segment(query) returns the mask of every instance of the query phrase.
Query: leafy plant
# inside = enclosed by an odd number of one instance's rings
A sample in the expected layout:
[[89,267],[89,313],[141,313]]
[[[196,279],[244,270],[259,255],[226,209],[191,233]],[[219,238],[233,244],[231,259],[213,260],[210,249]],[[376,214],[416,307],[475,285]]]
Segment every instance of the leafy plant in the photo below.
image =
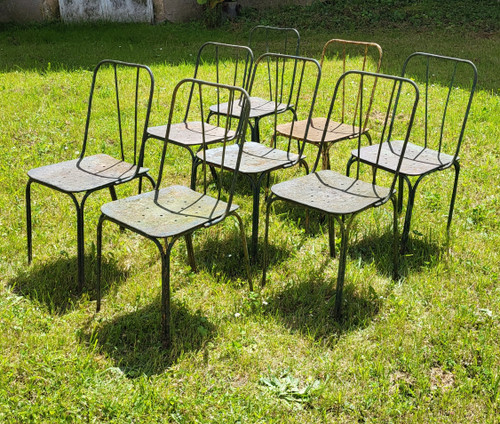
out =
[[292,376],[288,369],[277,375],[275,373],[268,377],[261,377],[259,383],[263,386],[270,392],[279,398],[296,407],[310,406],[311,402],[321,394],[323,386],[319,380],[315,380],[300,387],[300,380]]

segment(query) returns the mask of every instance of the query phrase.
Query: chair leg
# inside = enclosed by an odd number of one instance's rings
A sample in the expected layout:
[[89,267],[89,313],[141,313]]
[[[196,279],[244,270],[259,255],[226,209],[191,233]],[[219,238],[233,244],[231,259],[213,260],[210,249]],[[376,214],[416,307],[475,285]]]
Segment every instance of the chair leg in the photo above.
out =
[[341,235],[341,243],[338,270],[336,290],[336,296],[334,308],[334,314],[336,319],[339,319],[341,315],[342,297],[345,277],[346,261],[348,241],[348,229],[349,223],[346,225],[342,220],[338,219],[337,220],[339,223]]
[[90,192],[86,192],[82,199],[81,203],[79,203],[75,196],[71,193],[68,193],[72,199],[75,205],[77,213],[77,253],[78,275],[78,291],[81,293],[83,289],[85,278],[84,272],[85,268],[84,247],[84,210],[85,202]]
[[192,234],[190,233],[191,234],[187,234],[184,236],[186,244],[188,254],[188,258],[189,264],[193,272],[197,273],[197,268],[194,253],[192,238]]
[[270,210],[272,202],[277,199],[273,199],[272,195],[268,199],[266,203],[265,231],[264,236],[263,260],[263,266],[262,264],[263,272],[262,277],[261,286],[264,287],[266,283],[267,272],[268,260],[269,262],[268,255],[268,246],[269,224]]
[[32,260],[32,228],[31,205],[31,185],[33,181],[30,179],[27,184],[26,189],[26,212],[27,234],[27,244],[28,264],[31,264]]
[[399,215],[397,202],[398,204],[399,199],[395,199],[394,196],[391,196],[391,200],[393,205],[393,280],[396,281],[399,279],[399,242],[398,221],[398,217]]
[[460,170],[460,165],[458,161],[454,163],[455,173],[454,185],[451,199],[448,217],[447,226],[447,238],[449,242],[450,234],[450,230],[453,214],[456,197],[458,182]]
[[242,220],[240,216],[235,212],[233,212],[233,214],[237,220],[239,224],[243,250],[245,260],[245,264],[246,268],[250,291],[253,291],[253,284],[251,276],[250,264],[250,260],[249,256],[247,243],[244,225]]
[[410,226],[411,225],[412,213],[414,205],[416,190],[422,178],[422,175],[415,183],[412,187],[408,179],[407,181],[409,186],[408,198],[404,224],[401,240],[401,250],[402,252],[406,251],[409,238]]
[[173,242],[172,242],[166,247],[165,251],[160,248],[161,257],[162,275],[161,277],[162,281],[161,304],[161,317],[162,337],[163,343],[166,348],[170,347],[172,343],[171,320],[170,288],[170,253]]
[[251,125],[251,132],[252,140],[250,141],[260,142],[260,135],[259,122],[259,118],[255,118],[255,122],[253,128]]
[[327,218],[328,224],[329,244],[330,253],[330,257],[334,258],[336,257],[335,242],[335,237],[336,239],[335,232],[335,225],[334,218],[330,215],[329,214]]
[[322,151],[322,169],[325,170],[330,170],[330,158],[329,151],[331,146],[327,144],[326,143]]
[[397,206],[397,210],[399,214],[402,212],[403,205],[404,189],[404,177],[401,175],[399,175],[398,180],[398,189]]
[[102,229],[103,223],[106,217],[102,213],[98,221],[97,230],[97,247],[96,245],[97,251],[97,285],[96,290],[97,288],[96,299],[96,312],[99,312],[101,307],[101,278],[102,256]]

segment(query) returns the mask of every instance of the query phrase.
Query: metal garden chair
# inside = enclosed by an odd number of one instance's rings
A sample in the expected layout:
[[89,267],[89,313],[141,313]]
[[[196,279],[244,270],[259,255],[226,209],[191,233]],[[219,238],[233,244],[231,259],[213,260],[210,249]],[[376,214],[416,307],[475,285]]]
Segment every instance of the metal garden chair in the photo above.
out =
[[398,211],[402,212],[404,185],[403,180],[408,184],[408,197],[401,246],[404,251],[407,245],[416,191],[421,181],[428,175],[453,167],[455,171],[455,177],[449,209],[447,225],[447,235],[448,239],[452,219],[460,168],[459,154],[477,80],[477,71],[475,65],[470,61],[457,58],[426,53],[416,52],[408,57],[403,66],[402,75],[411,77],[419,83],[423,98],[417,114],[413,140],[417,138],[415,130],[419,130],[418,137],[419,143],[409,143],[405,151],[402,150],[402,143],[397,143],[367,146],[359,150],[353,150],[348,167],[355,161],[360,161],[392,173],[396,172],[399,161],[403,158],[402,165],[399,171]]
[[[209,41],[203,44],[198,51],[194,74],[194,78],[240,87],[247,89],[253,64],[253,54],[250,47]],[[220,120],[219,115],[224,115],[224,111],[219,111],[217,121],[214,125],[203,123],[199,121],[194,121],[189,116],[190,104],[188,100],[183,121],[175,124],[170,128],[168,142],[186,149],[190,153],[192,162],[191,174],[192,178],[191,188],[195,188],[195,165],[197,161],[196,154],[203,144],[214,144],[225,138],[225,128],[220,126]],[[149,138],[165,141],[166,125],[162,125],[148,128],[147,133]],[[206,118],[210,116],[209,104],[207,105]],[[217,105],[222,102],[220,98],[216,97]],[[201,69],[204,64],[208,69]]]
[[[79,158],[28,170],[28,182],[26,188],[26,200],[28,263],[32,262],[31,185],[36,183],[66,194],[73,200],[77,214],[77,240],[78,280],[79,290],[83,289],[84,279],[84,206],[89,195],[98,190],[109,188],[111,199],[116,199],[115,186],[139,177],[147,177],[154,187],[155,183],[148,173],[148,169],[143,167],[145,133],[149,117],[154,87],[153,74],[147,66],[111,60],[103,60],[96,67],[93,73],[82,149]],[[101,153],[91,154],[103,150]]]
[[[244,144],[239,173],[247,177],[251,184],[253,197],[251,256],[256,258],[258,239],[259,205],[260,190],[264,178],[269,176],[272,171],[288,168],[297,164],[302,163],[307,167],[302,157],[305,144],[298,142],[290,137],[277,137],[276,128],[278,124],[278,120],[286,105],[294,104],[295,112],[310,118],[316,95],[321,73],[320,65],[316,60],[303,57],[271,53],[267,53],[258,58],[255,65],[250,86],[252,90],[256,88],[255,81],[261,71],[267,74],[269,68],[271,90],[275,97],[280,96],[286,100],[285,106],[277,102],[270,102],[272,148],[253,141]],[[215,148],[203,152],[209,165],[215,167],[222,167],[223,149]],[[227,169],[235,171],[240,150],[239,146],[235,145],[225,150]],[[201,160],[201,152],[197,155]]]
[[[252,141],[260,142],[260,120],[265,117],[273,115],[277,109],[281,113],[291,111],[295,118],[295,112],[294,105],[288,101],[282,92],[277,92],[273,91],[272,82],[272,64],[261,61],[260,67],[263,71],[267,63],[266,72],[259,72],[259,79],[254,79],[252,82],[262,89],[259,96],[251,96],[251,102],[250,119],[254,121],[249,122]],[[249,36],[249,46],[254,53],[259,52],[256,57],[266,53],[275,53],[298,56],[300,47],[300,36],[298,31],[293,28],[284,28],[259,25],[251,29]],[[208,120],[213,114],[226,113],[227,104],[217,104],[210,107],[210,114]],[[239,108],[233,108],[234,117],[239,117]],[[270,60],[268,55],[266,60]]]
[[[326,121],[326,117],[314,117],[309,125],[306,142],[318,146],[323,141],[322,155],[322,169],[330,169],[330,148],[336,143],[345,139],[354,139],[360,134],[364,135],[370,139],[367,125],[377,81],[373,80],[373,87],[364,87],[370,91],[369,105],[366,109],[366,115],[363,120],[364,126],[359,125],[358,114],[359,102],[361,98],[358,86],[348,86],[344,84],[340,87],[341,105],[335,118],[331,118],[323,140],[323,135]],[[327,84],[331,85],[332,81],[329,77],[334,77],[334,81],[343,73],[349,70],[357,70],[379,72],[382,59],[382,49],[377,43],[335,39],[331,39],[324,45],[321,56],[322,76],[322,85]],[[277,129],[281,135],[290,135],[295,139],[303,140],[308,121],[302,120],[293,124],[293,134],[291,131],[292,123],[280,124]],[[321,94],[316,103],[316,111],[322,102]],[[320,89],[320,93],[326,93],[330,90],[325,89],[324,91]],[[326,103],[331,100],[323,97]],[[333,55],[333,60],[328,60]]]
[[[398,276],[398,232],[395,187],[401,165],[401,160],[395,165],[396,171],[392,179],[381,182],[376,169],[371,177],[361,174],[359,165],[354,179],[329,169],[317,171],[333,110],[342,102],[341,93],[343,84],[354,84],[360,86],[360,99],[358,111],[361,127],[363,127],[369,101],[365,101],[364,84],[373,85],[375,79],[379,79],[375,99],[378,107],[383,113],[383,119],[378,128],[374,128],[379,135],[380,141],[400,145],[404,153],[409,137],[419,96],[418,88],[412,81],[399,77],[360,71],[348,71],[340,77],[335,87],[320,146],[312,172],[305,176],[282,182],[271,187],[271,194],[267,201],[265,229],[265,243],[262,285],[265,285],[268,260],[269,219],[272,203],[278,200],[286,201],[327,215],[330,229],[333,227],[333,218],[340,225],[341,243],[336,290],[335,315],[340,316],[344,283],[349,232],[354,219],[360,212],[380,206],[391,200],[394,208],[393,220],[394,238],[394,279]],[[330,231],[330,256],[334,256],[335,242],[332,232]],[[357,135],[358,150],[361,149],[361,133]],[[397,119],[402,113],[405,119]],[[381,93],[382,84],[384,91]]]
[[[101,305],[101,275],[102,229],[104,221],[110,221],[141,235],[154,242],[160,251],[162,272],[161,279],[161,310],[162,336],[166,345],[171,345],[170,292],[170,255],[175,242],[184,235],[188,241],[195,230],[207,228],[219,223],[229,216],[234,216],[239,222],[250,287],[252,289],[249,260],[243,223],[237,212],[238,206],[232,202],[237,173],[233,174],[231,184],[227,193],[223,192],[219,183],[214,187],[207,175],[206,154],[212,149],[207,149],[208,143],[203,142],[201,151],[197,152],[203,168],[203,187],[199,192],[182,185],[162,186],[162,182],[167,179],[166,156],[168,143],[164,143],[162,152],[157,185],[154,191],[122,199],[103,205],[101,209],[102,213],[97,229],[97,312]],[[249,110],[249,100],[246,91],[241,88],[192,79],[186,79],[178,83],[173,92],[165,137],[168,141],[176,127],[174,114],[179,108],[178,104],[184,106],[189,97],[189,114],[199,120],[202,140],[207,140],[211,125],[204,123],[205,104],[213,100],[215,90],[220,98],[235,104],[237,98],[242,108],[242,116],[240,120],[232,120],[229,113],[224,117],[224,133],[219,142],[223,165],[230,158],[235,160],[234,168],[237,172],[240,163]],[[192,245],[187,243],[188,253],[192,266],[194,262]],[[223,180],[226,170],[223,166],[219,173],[219,181]],[[230,149],[234,156],[228,154]]]

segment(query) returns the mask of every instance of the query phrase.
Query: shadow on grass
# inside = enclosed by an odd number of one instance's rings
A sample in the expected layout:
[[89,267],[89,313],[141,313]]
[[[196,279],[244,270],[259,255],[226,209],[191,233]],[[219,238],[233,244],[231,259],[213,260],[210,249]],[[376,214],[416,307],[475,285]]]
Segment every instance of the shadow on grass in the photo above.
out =
[[175,363],[182,354],[189,351],[196,351],[202,348],[206,342],[212,338],[216,328],[207,318],[201,315],[200,311],[193,312],[173,298],[171,303],[172,325],[172,346],[166,350],[162,342],[160,304],[159,299],[153,303],[137,310],[116,317],[110,321],[99,323],[92,333],[88,331],[90,324],[83,327],[83,339],[90,344],[96,343],[100,351],[113,359],[118,367],[130,378],[134,378],[144,375],[156,375],[163,372]]
[[[208,236],[202,232],[195,233],[194,243],[193,244],[196,263],[198,270],[205,270],[211,274],[224,276],[225,278],[247,280],[247,273],[245,264],[245,260],[239,227],[234,218],[228,217],[227,222],[234,221],[234,228],[228,232],[217,231],[217,227],[214,227],[214,233]],[[262,254],[264,246],[263,240],[259,240],[256,263],[250,258],[252,279],[254,286],[259,285],[262,273]],[[286,258],[289,252],[281,247],[270,245],[268,251],[271,257],[276,258]],[[247,246],[250,250],[250,238],[247,234]]]
[[[96,277],[95,268],[95,256],[85,255],[86,279],[81,293],[78,289],[77,272],[77,258],[60,258],[54,261],[41,264],[35,262],[33,266],[29,267],[22,271],[14,278],[9,281],[9,286],[18,294],[46,305],[50,313],[62,315],[72,310],[79,298],[86,295],[90,298],[95,298]],[[101,288],[103,295],[107,292],[113,283],[126,279],[127,273],[120,269],[116,262],[107,260],[102,263],[103,283]]]
[[[267,300],[269,305],[269,311],[280,319],[285,326],[293,331],[297,331],[314,338],[327,344],[334,344],[336,339],[342,334],[359,328],[363,328],[369,325],[373,317],[378,313],[382,301],[370,287],[364,287],[360,290],[355,290],[354,285],[346,281],[342,298],[342,312],[339,318],[335,317],[334,313],[336,278],[330,282],[323,279],[321,270],[317,276],[297,284],[290,285]],[[326,260],[324,266],[331,262]]]
[[[326,256],[322,261],[319,269],[306,281],[290,284],[269,298],[269,311],[279,317],[286,327],[311,336],[315,339],[327,343],[334,343],[336,338],[343,333],[368,326],[373,317],[377,315],[384,298],[392,290],[393,282],[388,284],[383,297],[376,292],[368,280],[360,284],[349,282],[349,267],[355,266],[356,258],[359,258],[361,263],[373,263],[378,272],[391,278],[393,271],[392,242],[394,238],[391,230],[379,235],[374,235],[350,244],[348,251],[346,280],[342,297],[342,310],[340,319],[334,316],[338,260]],[[441,258],[445,249],[433,241],[425,240],[411,240],[409,248],[412,253],[400,257],[399,276],[404,277],[416,269],[438,263],[436,258]],[[330,281],[325,281],[325,269],[330,266],[334,267],[334,276]],[[275,262],[271,255],[271,265]]]

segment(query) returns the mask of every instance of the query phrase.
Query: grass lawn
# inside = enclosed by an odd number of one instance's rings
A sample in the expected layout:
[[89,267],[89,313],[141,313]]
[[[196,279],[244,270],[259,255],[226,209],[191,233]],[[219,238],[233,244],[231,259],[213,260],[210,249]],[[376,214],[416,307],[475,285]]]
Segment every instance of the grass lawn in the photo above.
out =
[[[449,248],[446,244],[446,220],[453,175],[451,171],[424,180],[417,193],[409,254],[402,258],[402,280],[391,281],[391,209],[389,205],[359,216],[351,237],[346,276],[344,316],[339,322],[332,317],[338,261],[329,258],[326,226],[313,214],[310,232],[304,231],[305,212],[277,202],[270,221],[271,260],[266,287],[249,293],[237,227],[233,220],[194,234],[194,245],[199,271],[194,274],[188,265],[184,240],[175,245],[172,258],[173,349],[164,350],[160,338],[160,264],[155,245],[139,236],[105,224],[103,307],[95,314],[95,237],[100,205],[110,200],[107,192],[93,194],[86,203],[86,285],[81,295],[76,292],[76,218],[70,198],[39,186],[33,186],[34,261],[28,267],[26,253],[25,187],[29,168],[76,158],[81,146],[92,67],[105,57],[149,64],[157,80],[151,125],[165,124],[169,96],[177,80],[192,75],[197,48],[206,40],[244,43],[249,26],[243,24],[210,30],[195,23],[180,25],[2,26],[0,35],[0,422],[112,422],[235,423],[402,422],[496,423],[500,414],[500,253],[500,38],[498,33],[468,32],[463,29],[407,30],[386,28],[342,31],[302,30],[302,54],[319,58],[323,43],[333,37],[376,41],[384,48],[382,72],[399,74],[405,56],[417,50],[462,57],[477,63],[479,81],[460,157],[462,166]],[[190,164],[185,150],[169,149],[168,181],[188,185]],[[242,182],[235,197],[250,236],[252,194],[248,185]],[[331,150],[339,169],[343,169],[351,147],[348,143]],[[147,159],[153,176],[158,169],[159,145],[150,141]],[[137,186],[132,183],[117,188],[119,198],[135,193]],[[274,175],[272,183],[301,174],[303,170],[292,170]],[[255,284],[261,279],[261,261],[251,266]],[[261,219],[260,246],[264,227]]]

